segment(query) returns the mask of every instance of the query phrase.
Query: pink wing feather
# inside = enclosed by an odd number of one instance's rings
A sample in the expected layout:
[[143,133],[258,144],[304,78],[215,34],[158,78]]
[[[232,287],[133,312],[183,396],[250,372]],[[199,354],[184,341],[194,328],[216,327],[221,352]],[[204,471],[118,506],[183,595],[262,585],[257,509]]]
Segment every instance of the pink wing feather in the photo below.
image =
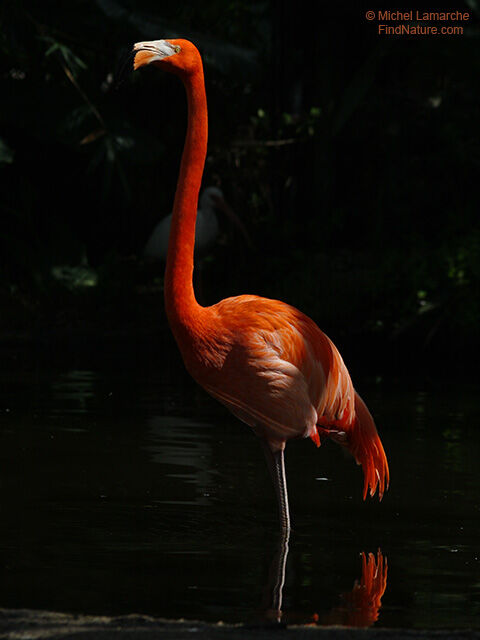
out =
[[267,440],[272,449],[283,449],[287,440],[297,437],[311,437],[319,447],[320,441],[319,434],[328,436],[349,449],[364,470],[364,499],[369,486],[371,496],[378,486],[380,499],[389,479],[387,460],[372,418],[367,408],[354,389],[347,369],[336,347],[312,320],[296,309],[282,302],[253,296],[240,296],[226,299],[209,308],[210,317],[215,319],[214,329],[211,325],[198,352],[202,353],[202,364],[185,361],[191,373],[206,390],[224,404],[240,419],[252,427],[259,436]]

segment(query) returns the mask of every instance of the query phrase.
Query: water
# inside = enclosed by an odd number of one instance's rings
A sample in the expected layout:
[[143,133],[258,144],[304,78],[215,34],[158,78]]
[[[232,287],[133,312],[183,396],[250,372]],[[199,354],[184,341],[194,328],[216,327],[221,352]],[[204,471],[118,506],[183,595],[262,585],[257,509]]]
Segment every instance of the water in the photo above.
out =
[[[8,363],[0,377],[1,558],[0,606],[92,613],[145,613],[164,617],[249,622],[258,614],[277,543],[277,516],[275,499],[261,449],[252,433],[187,378],[174,351],[155,353],[149,366],[119,348],[116,355],[97,356],[95,360],[59,366]],[[286,621],[361,624],[348,611],[352,588],[362,575],[362,552],[380,552],[389,565],[377,626],[419,628],[480,627],[480,496],[478,408],[480,404],[475,386],[373,377],[357,379],[356,384],[376,417],[390,463],[392,486],[382,502],[361,499],[363,481],[360,470],[335,444],[327,443],[318,451],[310,440],[289,443],[286,456],[293,527],[287,563],[283,607]]]

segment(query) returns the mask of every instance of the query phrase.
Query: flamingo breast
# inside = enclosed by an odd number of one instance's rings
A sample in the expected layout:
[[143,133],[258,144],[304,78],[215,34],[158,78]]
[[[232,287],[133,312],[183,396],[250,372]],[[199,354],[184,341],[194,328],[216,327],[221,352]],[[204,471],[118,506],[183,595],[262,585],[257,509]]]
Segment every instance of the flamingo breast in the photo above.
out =
[[[230,409],[234,414],[277,448],[283,448],[286,441],[291,438],[316,434],[316,426],[321,419],[351,421],[348,414],[349,393],[353,393],[350,377],[334,345],[309,318],[294,308],[281,302],[252,296],[240,296],[227,299],[205,310],[208,320],[207,328],[200,336],[195,349],[186,349],[184,358],[191,374],[207,391]],[[188,358],[192,351],[197,353],[197,358]]]

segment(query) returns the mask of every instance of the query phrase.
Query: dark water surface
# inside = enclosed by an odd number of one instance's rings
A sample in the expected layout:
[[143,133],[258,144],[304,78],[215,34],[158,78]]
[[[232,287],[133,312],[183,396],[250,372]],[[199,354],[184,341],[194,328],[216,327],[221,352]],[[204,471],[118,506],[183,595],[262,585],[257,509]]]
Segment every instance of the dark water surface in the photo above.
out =
[[[247,428],[190,381],[175,353],[148,365],[131,355],[98,358],[88,366],[7,366],[0,374],[0,548],[1,552],[0,607],[20,607],[91,613],[144,613],[166,617],[238,622],[252,620],[260,607],[277,541],[277,506],[260,446]],[[361,554],[380,551],[388,561],[387,583],[376,625],[387,627],[480,627],[480,461],[479,399],[476,385],[373,376],[363,379],[356,373],[354,381],[376,418],[390,463],[392,486],[382,502],[362,499],[362,471],[331,442],[317,450],[309,440],[289,443],[286,458],[293,525],[287,567],[283,609],[288,622],[333,621],[362,573]]]

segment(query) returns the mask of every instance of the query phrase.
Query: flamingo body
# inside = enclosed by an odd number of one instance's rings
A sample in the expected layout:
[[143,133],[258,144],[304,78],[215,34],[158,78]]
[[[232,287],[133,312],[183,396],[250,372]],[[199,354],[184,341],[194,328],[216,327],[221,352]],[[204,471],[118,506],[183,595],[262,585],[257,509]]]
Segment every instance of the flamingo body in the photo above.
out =
[[188,126],[173,209],[165,278],[165,302],[168,319],[187,368],[196,381],[253,429],[263,442],[278,497],[282,529],[289,532],[290,526],[283,453],[287,440],[299,437],[311,437],[319,447],[320,435],[329,437],[349,449],[364,470],[364,499],[368,490],[373,496],[377,488],[380,499],[389,480],[388,463],[373,420],[366,406],[354,389],[349,373],[335,345],[308,316],[283,302],[250,295],[227,298],[210,307],[202,307],[196,300],[192,282],[197,203],[206,155],[208,123],[205,90],[201,57],[194,45],[186,40],[158,40],[134,45],[134,69],[151,63],[180,77],[186,89],[188,108]]
[[[210,307],[202,308],[195,331],[185,339],[180,331],[176,336],[185,364],[192,377],[242,421],[251,426],[257,435],[267,441],[272,450],[283,450],[287,441],[293,438],[310,437],[319,447],[321,435],[329,436],[340,444],[349,444],[358,462],[364,466],[365,480],[364,494],[369,488],[372,496],[379,480],[379,494],[383,495],[388,469],[384,452],[368,410],[354,390],[350,376],[340,354],[333,343],[310,318],[295,308],[280,301],[251,295],[243,295],[225,299]],[[371,431],[376,449],[371,454],[356,437],[359,418],[363,420],[363,426]]]

